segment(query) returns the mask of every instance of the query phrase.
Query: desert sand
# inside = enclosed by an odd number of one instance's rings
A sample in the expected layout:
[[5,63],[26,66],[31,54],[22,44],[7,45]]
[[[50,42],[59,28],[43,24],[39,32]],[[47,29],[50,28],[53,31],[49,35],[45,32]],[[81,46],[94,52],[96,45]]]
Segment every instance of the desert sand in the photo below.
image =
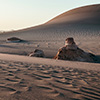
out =
[[[100,4],[96,5],[93,5],[74,9],[64,13],[58,16],[44,24],[38,26],[20,30],[16,31],[6,32],[1,33],[0,36],[0,100],[100,100],[100,60],[96,63],[83,62],[73,61],[68,61],[58,60],[52,59],[56,54],[59,48],[63,46],[64,46],[65,39],[68,37],[73,37],[75,41],[78,46],[79,47],[85,51],[88,52],[92,53],[98,56],[98,60],[100,57],[100,16]],[[45,57],[46,58],[28,57],[29,53],[34,51],[36,49],[40,49],[44,51]],[[7,39],[12,37],[16,37],[26,41],[16,42],[11,42],[7,41]]]
[[14,55],[0,54],[0,99],[3,100],[77,100],[75,99],[81,100],[85,100],[89,99],[94,100],[99,100],[100,98],[100,64],[89,63],[77,62],[64,61],[49,59],[41,58],[29,57]]

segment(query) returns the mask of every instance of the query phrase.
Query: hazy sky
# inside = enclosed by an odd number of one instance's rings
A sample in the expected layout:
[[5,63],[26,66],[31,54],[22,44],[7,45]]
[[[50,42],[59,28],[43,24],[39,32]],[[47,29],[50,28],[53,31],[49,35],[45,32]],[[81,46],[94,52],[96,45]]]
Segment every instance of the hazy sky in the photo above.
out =
[[0,0],[0,30],[4,30],[8,31],[6,30],[20,29],[30,27],[44,23],[58,15],[64,12],[74,8],[86,5],[95,4],[100,4],[100,0]]

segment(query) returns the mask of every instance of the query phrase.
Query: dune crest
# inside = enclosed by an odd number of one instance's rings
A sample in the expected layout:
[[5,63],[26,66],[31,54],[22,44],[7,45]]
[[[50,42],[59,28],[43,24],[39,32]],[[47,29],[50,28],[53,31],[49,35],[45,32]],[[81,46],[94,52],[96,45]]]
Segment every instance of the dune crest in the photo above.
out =
[[96,4],[96,5],[83,6],[83,7],[76,8],[72,10],[70,10],[60,15],[59,15],[56,17],[47,22],[47,24],[70,24],[68,23],[75,24],[79,23],[88,24],[100,24],[100,17],[99,19],[100,13],[100,4]]

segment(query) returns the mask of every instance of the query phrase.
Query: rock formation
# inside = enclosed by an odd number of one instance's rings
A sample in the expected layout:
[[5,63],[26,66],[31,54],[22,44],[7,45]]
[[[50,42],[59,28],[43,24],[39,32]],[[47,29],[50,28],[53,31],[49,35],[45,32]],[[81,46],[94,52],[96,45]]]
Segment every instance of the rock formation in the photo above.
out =
[[35,49],[33,53],[32,51],[29,55],[31,57],[44,57],[45,56],[43,51],[38,49]]
[[7,41],[10,42],[19,42],[24,41],[22,39],[15,37],[10,37],[12,38],[8,38]]
[[86,62],[84,61],[89,62],[94,62],[95,56],[94,54],[88,53],[79,48],[74,41],[74,39],[72,38],[67,38],[65,42],[65,46],[59,49],[58,53],[57,54],[54,58],[55,59],[65,60],[76,61],[81,61]]

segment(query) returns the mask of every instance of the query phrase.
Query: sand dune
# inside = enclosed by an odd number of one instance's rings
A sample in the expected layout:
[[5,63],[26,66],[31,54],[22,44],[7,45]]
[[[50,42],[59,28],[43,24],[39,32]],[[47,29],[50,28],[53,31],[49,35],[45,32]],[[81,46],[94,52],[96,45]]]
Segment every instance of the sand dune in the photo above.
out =
[[100,64],[94,64],[84,63],[74,62],[60,61],[56,61],[49,59],[35,58],[31,58],[29,57],[12,55],[0,54],[0,99],[3,100],[19,100],[17,99],[24,100],[52,100],[50,99],[55,100],[85,100],[89,99],[90,100],[99,100],[100,98]]
[[[0,51],[1,53],[5,53],[22,54],[27,55],[27,53],[34,51],[35,47],[36,48],[44,50],[47,57],[54,57],[58,49],[64,45],[64,40],[68,37],[73,37],[77,43],[83,50],[92,52],[95,54],[100,55],[100,43],[98,42],[100,38],[100,17],[99,19],[100,11],[100,4],[97,5],[94,5],[77,8],[64,13],[58,16],[46,23],[42,25],[25,29],[6,33],[0,34]],[[17,37],[30,42],[25,43],[19,43],[21,44],[15,43],[16,44],[10,43],[6,43],[6,39],[12,37]],[[75,19],[75,16],[78,18],[79,19]],[[74,18],[73,18],[69,16],[73,16]],[[85,18],[81,17],[83,16],[87,18]],[[70,17],[70,20],[67,18]],[[6,49],[7,47],[8,45],[8,49]]]
[[84,24],[100,24],[100,17],[99,19],[100,13],[100,4],[96,4],[98,5],[85,6],[71,10],[62,14],[58,16],[46,23],[47,24],[70,24],[68,23],[74,24],[78,24],[76,23],[81,24],[79,23]]
[[[71,10],[60,15],[42,25],[25,29],[16,31],[8,32],[0,34],[0,53],[4,53],[0,55],[0,100],[100,100],[100,62],[96,63],[79,62],[65,61],[50,59],[46,59],[49,58],[53,58],[56,54],[59,48],[63,46],[64,46],[64,42],[67,37],[72,37],[74,38],[77,45],[82,49],[87,52],[90,52],[96,55],[100,56],[100,16],[100,4],[97,5],[93,5],[79,8]],[[46,57],[47,58],[42,58],[28,57],[29,53],[34,51],[34,49],[39,49],[43,50]],[[6,41],[6,39],[12,37],[17,37],[22,39],[26,41],[24,42],[14,43]],[[20,55],[25,55],[23,56]]]
[[94,5],[82,7],[71,10],[64,13],[54,18],[46,23],[45,24],[34,27],[24,29],[16,31],[14,31],[2,34],[1,36],[0,34],[0,39],[5,39],[11,36],[16,36],[27,39],[32,40],[61,40],[65,38],[65,37],[72,36],[77,37],[86,36],[84,37],[93,36],[100,36],[100,16],[99,18],[100,14],[100,4],[96,4],[98,5]]

